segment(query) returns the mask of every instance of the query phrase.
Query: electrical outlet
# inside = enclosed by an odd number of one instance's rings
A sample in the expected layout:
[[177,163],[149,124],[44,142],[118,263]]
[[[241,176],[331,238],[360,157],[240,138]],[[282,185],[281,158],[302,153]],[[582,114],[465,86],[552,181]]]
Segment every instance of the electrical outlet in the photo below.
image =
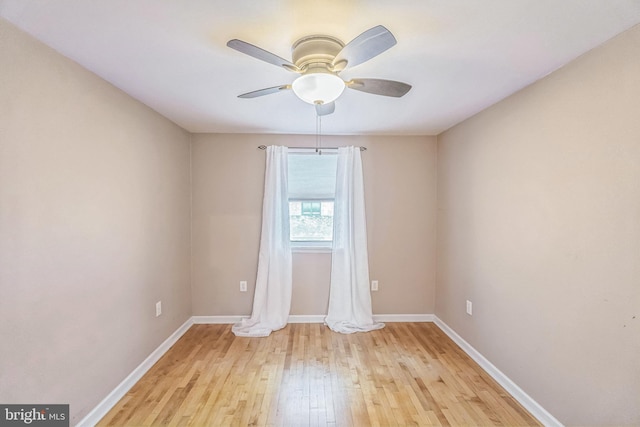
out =
[[156,317],[159,317],[162,313],[162,302],[160,301],[159,300],[156,304]]
[[374,291],[378,291],[378,282],[377,280],[373,280],[371,283],[371,290]]
[[472,302],[468,300],[466,302],[466,313],[471,316],[472,314]]
[[247,290],[247,281],[240,281],[240,291],[242,292],[246,292]]

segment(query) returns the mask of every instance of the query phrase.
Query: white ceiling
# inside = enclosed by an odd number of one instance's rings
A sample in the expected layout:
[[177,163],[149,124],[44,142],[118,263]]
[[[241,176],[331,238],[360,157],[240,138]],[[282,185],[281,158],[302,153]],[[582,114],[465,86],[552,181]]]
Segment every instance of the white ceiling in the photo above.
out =
[[342,72],[342,78],[378,78],[405,81],[414,87],[405,97],[396,99],[348,90],[336,101],[336,112],[323,118],[323,134],[437,134],[537,80],[621,32],[640,22],[640,0],[285,0],[0,0],[0,15],[53,48],[87,68],[191,132],[258,133],[315,133],[315,110],[289,91],[253,99],[237,99],[238,94],[292,82],[297,75],[225,47],[228,39],[239,38],[290,60],[292,42],[308,34],[328,34],[347,42],[378,23],[391,30],[399,44],[367,62]]

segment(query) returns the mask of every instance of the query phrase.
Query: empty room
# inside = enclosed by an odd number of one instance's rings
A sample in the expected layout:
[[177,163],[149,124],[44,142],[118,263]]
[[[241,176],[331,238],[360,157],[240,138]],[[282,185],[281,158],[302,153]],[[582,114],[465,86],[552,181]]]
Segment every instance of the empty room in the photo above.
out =
[[640,3],[636,0],[344,1],[0,0],[0,425],[116,426],[171,425],[179,426],[640,426]]

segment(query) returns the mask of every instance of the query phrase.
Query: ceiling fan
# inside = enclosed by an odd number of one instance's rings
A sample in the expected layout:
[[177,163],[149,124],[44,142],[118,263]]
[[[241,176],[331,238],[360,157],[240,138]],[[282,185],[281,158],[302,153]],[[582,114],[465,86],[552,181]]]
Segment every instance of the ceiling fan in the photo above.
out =
[[354,79],[347,81],[338,76],[341,71],[369,60],[394,46],[397,42],[392,33],[381,24],[362,33],[346,45],[340,40],[334,37],[323,35],[306,36],[296,41],[292,47],[292,62],[249,43],[236,39],[230,40],[226,46],[255,58],[283,68],[288,71],[300,74],[293,83],[261,89],[239,95],[238,98],[253,98],[292,89],[301,100],[314,105],[318,116],[330,114],[335,111],[335,100],[341,95],[345,88],[353,89],[373,94],[394,97],[402,97],[411,89],[411,85],[396,81],[366,78]]

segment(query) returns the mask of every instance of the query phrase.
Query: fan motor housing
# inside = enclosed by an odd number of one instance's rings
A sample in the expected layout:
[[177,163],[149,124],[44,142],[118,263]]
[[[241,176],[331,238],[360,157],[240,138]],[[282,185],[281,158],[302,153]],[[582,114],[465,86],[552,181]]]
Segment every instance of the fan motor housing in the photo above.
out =
[[321,35],[305,36],[297,41],[292,45],[292,59],[294,64],[301,69],[316,68],[322,64],[328,67],[332,62],[335,57],[344,47],[344,43],[340,40],[331,36]]

